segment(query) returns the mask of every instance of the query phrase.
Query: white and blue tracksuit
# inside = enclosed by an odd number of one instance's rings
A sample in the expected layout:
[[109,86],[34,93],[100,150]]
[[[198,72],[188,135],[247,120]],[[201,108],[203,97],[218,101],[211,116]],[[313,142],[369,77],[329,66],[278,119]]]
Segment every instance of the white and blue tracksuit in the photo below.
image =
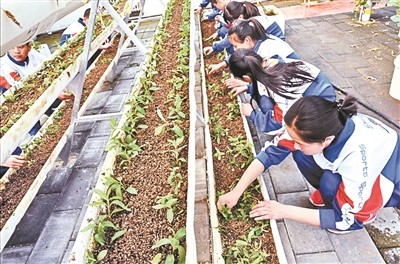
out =
[[[252,18],[255,18],[264,27],[266,34],[270,36],[274,36],[282,40],[283,41],[285,41],[285,37],[282,30],[278,24],[274,21],[273,21],[266,16],[256,16]],[[212,46],[214,52],[220,52],[226,49],[229,54],[232,54],[234,51],[233,47],[229,41],[228,37],[226,34],[225,37],[221,40],[213,43]]]
[[[269,90],[262,84],[258,81],[258,90],[261,98],[259,102],[257,102],[259,108],[252,111],[249,119],[254,123],[258,130],[266,133],[273,132],[276,134],[283,129],[283,118],[290,107],[295,101],[304,96],[316,95],[331,101],[336,100],[336,93],[331,83],[325,75],[318,68],[311,64],[303,61],[305,65],[303,69],[308,71],[314,79],[313,81],[298,87],[292,88],[287,88],[286,94],[294,99],[287,99]],[[249,83],[248,88],[248,92],[252,95],[254,94],[253,85]],[[287,62],[296,60],[286,60]]]
[[287,133],[283,133],[270,142],[268,142],[256,158],[268,169],[272,165],[281,163],[291,152],[299,169],[310,184],[319,189],[327,207],[320,210],[320,224],[322,229],[356,230],[363,228],[363,222],[372,219],[382,207],[395,207],[400,208],[400,135],[380,121],[366,115],[359,114],[347,119],[343,129],[335,139],[322,153],[311,156],[305,155],[300,151],[294,149],[294,142]]
[[[221,10],[220,10],[213,5],[211,4],[212,9],[212,13],[208,15],[208,19],[209,21],[213,21],[217,15],[222,15]],[[199,6],[200,7],[204,9],[212,2],[209,0],[202,0]]]
[[[29,75],[38,67],[42,64],[45,59],[45,57],[37,51],[33,49],[31,49],[28,54],[27,58],[23,61],[17,61],[7,52],[0,60],[0,93],[4,93],[13,86],[17,84],[21,79]],[[32,136],[38,132],[41,127],[40,122],[37,122],[30,130],[28,133]],[[0,179],[7,171],[9,167],[0,166]],[[22,148],[18,147],[13,151],[12,155],[20,155],[22,152]]]
[[263,58],[274,58],[282,60],[291,59],[295,59],[299,60],[301,58],[300,57],[289,44],[275,36],[270,36],[270,37],[264,40],[258,40],[252,50],[258,54]]
[[85,29],[86,25],[81,17],[75,22],[73,23],[65,29],[61,36],[59,44],[61,46],[70,38],[77,34],[81,32]]

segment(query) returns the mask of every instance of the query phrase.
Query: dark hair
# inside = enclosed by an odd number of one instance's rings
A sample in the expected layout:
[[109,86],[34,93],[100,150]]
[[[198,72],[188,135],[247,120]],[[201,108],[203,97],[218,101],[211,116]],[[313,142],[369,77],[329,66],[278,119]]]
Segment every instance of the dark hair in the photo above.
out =
[[88,19],[90,15],[90,10],[92,9],[88,8],[87,8],[84,13],[83,17]]
[[235,20],[239,18],[240,15],[243,15],[243,19],[247,19],[252,17],[255,16],[259,16],[261,15],[257,6],[254,4],[250,2],[246,1],[242,2],[232,1],[225,7],[223,15],[225,21],[229,23],[231,23]]
[[[247,75],[251,77],[254,90],[254,95],[252,95],[258,104],[260,100],[260,95],[258,89],[257,81],[263,84],[266,88],[283,97],[289,99],[293,99],[293,97],[287,95],[287,87],[298,87],[313,81],[314,79],[307,69],[306,65],[301,61],[295,61],[287,63],[280,63],[272,67],[264,68],[263,62],[264,62],[262,57],[252,50],[240,48],[231,55],[229,59],[229,68],[232,74],[236,77],[241,78],[245,75]],[[296,94],[296,90],[290,92]]]
[[228,32],[228,36],[231,36],[232,34],[236,34],[239,40],[243,43],[248,36],[255,40],[264,40],[268,38],[268,34],[266,33],[264,28],[259,21],[253,18],[248,18],[250,19],[243,20],[239,20],[230,28]]
[[297,135],[305,142],[311,143],[324,141],[326,137],[333,135],[336,136],[340,133],[344,126],[348,117],[358,114],[357,113],[358,106],[356,98],[348,94],[345,98],[335,102],[330,101],[318,96],[305,96],[296,101],[289,109],[284,117],[285,125],[294,130]]

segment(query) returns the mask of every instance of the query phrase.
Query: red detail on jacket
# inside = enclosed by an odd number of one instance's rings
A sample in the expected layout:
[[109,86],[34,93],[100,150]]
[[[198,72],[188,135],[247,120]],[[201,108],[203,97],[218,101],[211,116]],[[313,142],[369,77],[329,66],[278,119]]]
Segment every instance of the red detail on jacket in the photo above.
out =
[[274,107],[274,114],[273,118],[278,122],[281,124],[282,124],[283,118],[283,111],[280,109],[278,104],[275,104]]

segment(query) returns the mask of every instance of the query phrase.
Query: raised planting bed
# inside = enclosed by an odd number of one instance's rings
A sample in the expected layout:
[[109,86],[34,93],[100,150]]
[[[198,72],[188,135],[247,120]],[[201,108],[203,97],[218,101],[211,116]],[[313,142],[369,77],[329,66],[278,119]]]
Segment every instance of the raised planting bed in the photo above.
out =
[[70,262],[75,263],[147,263],[151,262],[156,263],[197,263],[194,245],[193,226],[193,206],[190,201],[193,196],[191,185],[194,169],[188,161],[193,160],[193,141],[189,140],[193,116],[190,112],[189,74],[190,28],[189,20],[191,12],[189,1],[170,0],[153,38],[153,42],[142,66],[142,71],[138,74],[131,94],[125,106],[123,115],[118,123],[113,122],[114,131],[109,141],[107,155],[89,206],[83,219],[83,223],[70,256]]
[[[1,247],[3,248],[12,234],[20,220],[29,206],[54,163],[65,144],[68,136],[72,131],[72,126],[70,126],[70,121],[72,113],[73,101],[71,100],[61,104],[58,109],[48,120],[35,137],[24,149],[25,155],[27,155],[30,164],[18,170],[14,170],[10,169],[3,177],[0,182],[1,212],[0,216],[1,232]],[[118,58],[117,50],[118,46],[118,39],[114,39],[114,47],[103,51],[100,55],[88,70],[85,77],[78,116],[82,116],[95,93],[99,90],[112,70]]]
[[[26,134],[40,118],[61,92],[77,74],[79,70],[84,44],[86,30],[76,36],[69,42],[52,54],[42,65],[37,68],[35,72],[23,79],[0,97],[0,114],[2,117],[0,121],[0,126],[1,162],[5,161],[16,147],[21,143],[23,139],[20,135]],[[111,33],[117,28],[117,23],[108,15],[96,22],[93,34],[93,40],[90,45],[89,57],[91,56]],[[123,16],[127,11],[123,8],[125,5],[120,8]]]
[[[224,208],[221,212],[217,212],[216,203],[218,196],[232,189],[252,160],[255,153],[246,119],[242,117],[237,97],[232,95],[224,86],[224,81],[231,76],[226,70],[210,76],[203,72],[205,80],[203,95],[203,104],[205,104],[206,142],[206,147],[208,151],[208,162],[207,167],[209,186],[210,212],[213,242],[213,263],[285,263],[286,260],[275,221],[255,221],[249,217],[250,209],[260,200],[269,199],[262,178],[250,185],[237,205],[231,210]],[[216,31],[212,22],[205,20],[201,22],[202,46],[210,46],[212,42],[204,40]],[[203,67],[206,71],[208,65],[218,63],[225,58],[225,53],[213,54],[204,58]]]

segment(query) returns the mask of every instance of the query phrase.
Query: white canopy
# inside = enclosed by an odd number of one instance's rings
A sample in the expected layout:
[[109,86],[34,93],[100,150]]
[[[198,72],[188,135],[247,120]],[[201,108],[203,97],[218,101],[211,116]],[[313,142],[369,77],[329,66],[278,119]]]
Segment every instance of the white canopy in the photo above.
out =
[[1,0],[0,4],[1,20],[0,27],[1,25],[1,44],[0,55],[11,49],[17,45],[30,41],[38,34],[46,32],[55,22],[86,4],[81,0]]

